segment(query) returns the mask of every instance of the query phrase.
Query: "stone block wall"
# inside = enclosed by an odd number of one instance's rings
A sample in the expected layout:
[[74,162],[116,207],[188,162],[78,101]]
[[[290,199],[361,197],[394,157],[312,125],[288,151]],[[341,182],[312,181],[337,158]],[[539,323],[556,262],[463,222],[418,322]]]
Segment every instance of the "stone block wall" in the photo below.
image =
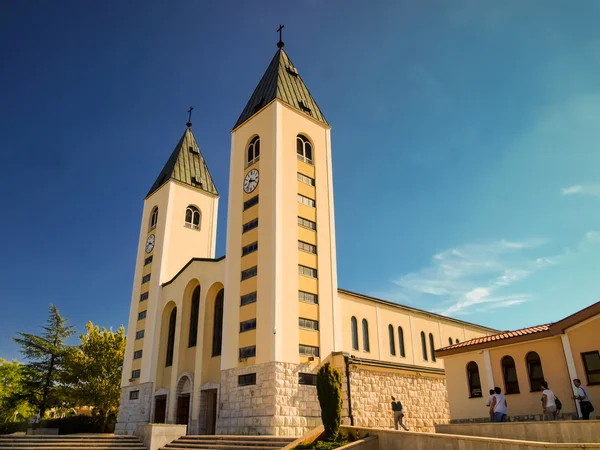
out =
[[[301,364],[271,362],[221,371],[221,386],[216,434],[248,434],[290,436],[301,436],[311,429],[321,424],[319,405],[315,386],[302,385],[298,384],[298,373],[316,373],[316,368]],[[256,373],[256,385],[238,386],[238,375]]]
[[[361,427],[393,428],[393,414],[391,410],[391,395],[402,402],[404,413],[404,422],[411,431],[435,432],[435,424],[446,424],[450,422],[449,409],[445,378],[441,376],[433,376],[390,370],[372,370],[363,366],[350,365],[350,379],[353,417],[355,426]],[[350,423],[348,416],[346,384],[344,378],[344,413],[344,426]]]
[[[153,395],[152,390],[153,383],[150,382],[126,387],[121,390],[120,405],[118,420],[115,429],[115,434],[126,434],[133,435],[138,424],[147,424],[150,420],[150,416],[152,404],[152,399]],[[130,391],[139,391],[139,398],[134,400],[130,400]]]

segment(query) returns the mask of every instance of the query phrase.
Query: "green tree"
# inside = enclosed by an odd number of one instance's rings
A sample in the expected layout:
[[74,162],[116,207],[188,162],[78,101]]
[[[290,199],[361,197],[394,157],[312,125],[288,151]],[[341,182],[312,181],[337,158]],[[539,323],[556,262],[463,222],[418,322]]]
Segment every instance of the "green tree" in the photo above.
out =
[[24,366],[16,361],[10,362],[0,358],[0,421],[5,423],[19,419],[27,418],[31,414],[31,410],[26,400],[24,400],[25,395],[24,384]]
[[325,363],[317,373],[317,394],[321,409],[321,416],[325,432],[325,440],[334,441],[337,439],[341,422],[342,404],[342,377],[340,372],[329,363]]
[[65,340],[75,333],[74,327],[68,324],[68,319],[63,318],[56,307],[51,304],[49,314],[46,325],[41,328],[45,331],[39,336],[27,333],[19,333],[13,340],[20,345],[22,353],[27,361],[24,367],[24,394],[29,403],[39,411],[40,417],[44,417],[46,410],[61,405],[63,401],[60,397],[59,384],[64,374],[64,364],[67,351]]
[[105,426],[107,417],[111,413],[117,413],[119,405],[121,377],[126,341],[124,328],[120,327],[116,333],[94,325],[89,321],[86,326],[86,334],[81,335],[81,345],[73,349],[67,359],[67,375],[65,381],[65,388],[73,404],[93,407],[93,414],[97,417],[101,430]]

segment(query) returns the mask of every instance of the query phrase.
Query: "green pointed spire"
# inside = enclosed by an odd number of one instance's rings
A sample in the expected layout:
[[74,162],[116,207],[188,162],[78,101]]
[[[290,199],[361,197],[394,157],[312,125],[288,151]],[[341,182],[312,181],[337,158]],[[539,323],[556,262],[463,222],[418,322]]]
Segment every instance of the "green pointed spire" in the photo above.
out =
[[216,195],[218,194],[208,168],[193,134],[190,127],[188,127],[181,138],[147,195],[148,197],[169,180],[173,179],[186,184],[200,190]]
[[279,48],[233,128],[236,128],[245,122],[276,98],[318,121],[328,125],[326,120],[295,67],[284,50]]

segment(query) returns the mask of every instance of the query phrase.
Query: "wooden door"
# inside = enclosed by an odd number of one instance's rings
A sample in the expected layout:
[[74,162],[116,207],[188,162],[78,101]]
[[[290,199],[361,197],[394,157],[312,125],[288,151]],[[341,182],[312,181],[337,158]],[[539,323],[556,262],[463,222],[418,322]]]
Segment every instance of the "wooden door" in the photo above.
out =
[[216,424],[217,402],[217,389],[207,391],[207,426],[206,433],[210,435],[214,435],[216,431]]
[[188,425],[189,412],[190,400],[190,395],[186,395],[178,397],[177,406],[176,424],[181,424]]
[[155,401],[154,422],[157,423],[166,423],[166,397],[155,397]]

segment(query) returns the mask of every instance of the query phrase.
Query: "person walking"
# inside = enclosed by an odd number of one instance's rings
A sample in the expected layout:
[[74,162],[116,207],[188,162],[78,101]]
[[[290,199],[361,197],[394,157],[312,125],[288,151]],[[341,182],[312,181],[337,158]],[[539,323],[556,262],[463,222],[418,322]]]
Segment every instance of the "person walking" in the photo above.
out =
[[582,416],[582,420],[589,420],[589,415],[595,410],[590,400],[589,396],[587,392],[581,385],[581,381],[578,379],[574,379],[573,383],[577,390],[576,394],[573,398],[579,402],[580,409]]
[[395,397],[393,396],[391,397],[392,401],[391,404],[394,417],[394,426],[397,431],[399,425],[406,431],[410,431],[403,423],[403,418],[404,416],[403,411],[403,407],[400,401],[396,401]]
[[[491,406],[492,401],[495,393],[494,389],[490,389],[489,392],[489,397],[486,403],[486,407],[488,407],[488,410]],[[490,422],[491,422],[495,421],[492,419],[494,418],[493,413],[490,408],[489,415],[490,417]]]
[[494,422],[507,422],[507,403],[505,398],[502,394],[501,388],[495,387],[494,389],[495,393],[490,406],[490,413],[493,413]]
[[541,381],[541,386],[543,390],[542,395],[543,417],[544,421],[549,421],[556,420],[557,416],[557,406],[556,401],[557,399],[554,393],[548,387],[548,383],[545,381]]

